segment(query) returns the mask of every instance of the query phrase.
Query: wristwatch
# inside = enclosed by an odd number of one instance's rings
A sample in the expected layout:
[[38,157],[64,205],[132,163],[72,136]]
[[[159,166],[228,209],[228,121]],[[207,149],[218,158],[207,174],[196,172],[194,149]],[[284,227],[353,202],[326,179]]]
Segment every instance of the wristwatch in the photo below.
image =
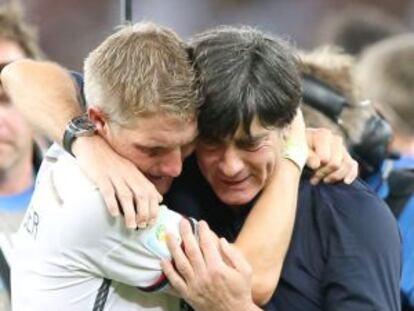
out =
[[63,146],[65,150],[74,156],[72,152],[72,146],[77,137],[91,136],[95,134],[96,130],[95,124],[91,122],[86,114],[83,114],[72,119],[66,126],[63,138]]

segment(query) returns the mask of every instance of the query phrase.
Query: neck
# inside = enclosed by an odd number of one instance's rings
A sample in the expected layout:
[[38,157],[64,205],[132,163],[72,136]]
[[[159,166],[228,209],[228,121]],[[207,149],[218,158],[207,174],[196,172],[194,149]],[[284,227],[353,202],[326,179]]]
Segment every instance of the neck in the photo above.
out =
[[33,166],[31,156],[25,159],[20,163],[9,169],[8,170],[0,171],[0,195],[11,195],[20,193],[29,188],[33,183]]

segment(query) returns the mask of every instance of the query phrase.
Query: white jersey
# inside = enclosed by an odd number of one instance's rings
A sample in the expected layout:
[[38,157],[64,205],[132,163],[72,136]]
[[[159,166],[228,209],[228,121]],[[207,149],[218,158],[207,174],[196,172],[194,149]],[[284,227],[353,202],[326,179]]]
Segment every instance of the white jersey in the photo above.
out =
[[12,303],[14,311],[42,311],[57,310],[61,311],[114,310],[120,311],[141,310],[178,310],[180,302],[178,298],[162,293],[147,293],[143,291],[157,291],[167,283],[160,267],[160,258],[171,258],[165,243],[165,232],[174,233],[179,240],[179,222],[183,217],[161,205],[156,224],[144,230],[135,230],[127,229],[121,217],[114,218],[109,214],[98,189],[81,171],[74,158],[57,146],[53,146],[47,153],[39,173],[35,191],[31,203],[16,237],[15,251],[12,261]]

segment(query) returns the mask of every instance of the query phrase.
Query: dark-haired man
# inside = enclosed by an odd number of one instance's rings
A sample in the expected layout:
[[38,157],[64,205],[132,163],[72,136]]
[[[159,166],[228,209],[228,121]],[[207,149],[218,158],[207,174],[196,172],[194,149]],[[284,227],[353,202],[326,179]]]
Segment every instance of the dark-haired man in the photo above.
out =
[[[198,116],[199,140],[196,149],[196,158],[188,163],[182,177],[176,183],[170,193],[170,198],[177,205],[184,205],[190,197],[214,231],[232,241],[236,236],[251,206],[264,186],[271,173],[281,169],[269,150],[280,150],[278,133],[289,123],[300,102],[300,79],[290,50],[277,39],[249,28],[241,29],[224,27],[197,35],[192,43],[194,63],[203,82],[202,95],[205,101]],[[297,215],[291,243],[284,264],[279,284],[266,309],[274,310],[399,310],[400,242],[397,225],[385,204],[359,180],[349,185],[342,184],[313,186],[305,175],[300,184]],[[177,274],[169,263],[164,263],[167,274],[183,296],[200,303],[205,299],[203,292],[197,284],[199,273],[189,273],[185,271],[198,271],[197,248],[186,247],[187,260],[177,244],[172,242],[170,246],[176,260]]]

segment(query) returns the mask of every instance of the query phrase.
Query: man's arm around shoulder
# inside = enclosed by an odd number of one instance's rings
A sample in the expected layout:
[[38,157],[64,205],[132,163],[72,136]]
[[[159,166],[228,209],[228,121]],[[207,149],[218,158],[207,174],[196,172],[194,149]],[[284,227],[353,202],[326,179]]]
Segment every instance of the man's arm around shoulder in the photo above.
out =
[[52,62],[36,61],[26,59],[14,62],[5,67],[1,73],[1,81],[2,85],[13,102],[30,124],[39,130],[41,134],[46,135],[51,141],[61,142],[66,124],[73,118],[81,114],[82,110],[77,101],[77,93],[74,83],[67,70]]

